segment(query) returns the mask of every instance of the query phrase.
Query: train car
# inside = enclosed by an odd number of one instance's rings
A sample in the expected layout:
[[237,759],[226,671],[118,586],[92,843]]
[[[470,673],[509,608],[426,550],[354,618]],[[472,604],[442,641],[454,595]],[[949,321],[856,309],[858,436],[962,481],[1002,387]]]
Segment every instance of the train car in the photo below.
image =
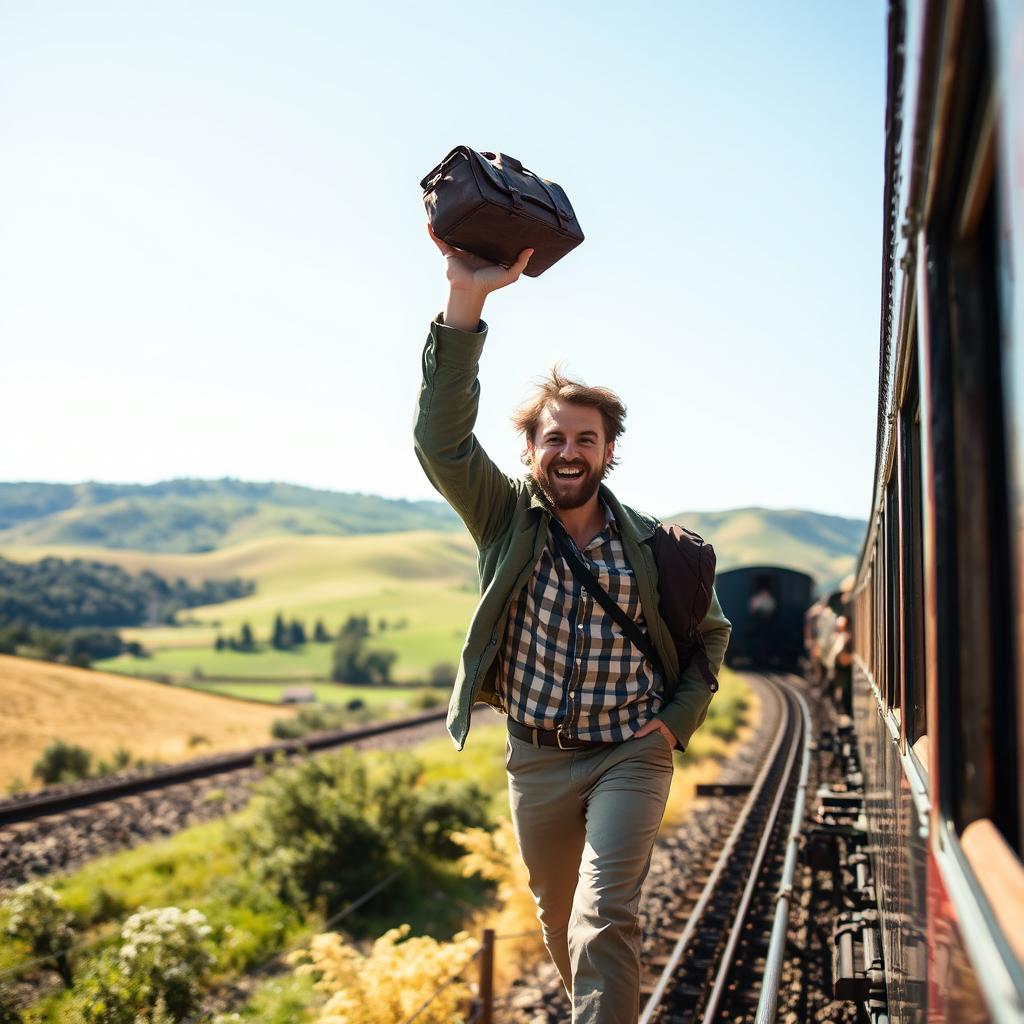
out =
[[1024,5],[1006,0],[986,2],[894,2],[890,9],[877,456],[871,516],[855,582],[854,715],[864,776],[865,807],[880,922],[890,1020],[958,1023],[1024,1021],[1024,750],[1024,284]]
[[813,580],[808,574],[776,566],[754,566],[734,569],[716,574],[715,587],[722,606],[733,626],[726,660],[732,667],[772,668],[795,670],[803,653],[803,633],[804,615],[812,600]]

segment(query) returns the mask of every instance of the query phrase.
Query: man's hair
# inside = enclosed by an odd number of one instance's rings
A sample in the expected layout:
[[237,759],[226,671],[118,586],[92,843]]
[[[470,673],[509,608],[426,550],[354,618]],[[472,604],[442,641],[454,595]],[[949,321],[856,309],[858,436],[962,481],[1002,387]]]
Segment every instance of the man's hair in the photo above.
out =
[[[516,430],[522,432],[527,440],[532,442],[542,413],[552,401],[560,401],[595,408],[601,413],[606,442],[615,441],[624,432],[625,406],[616,394],[608,388],[590,386],[565,376],[559,363],[554,365],[548,376],[536,379],[534,394],[516,410],[511,418]],[[531,465],[528,446],[522,452],[522,460],[525,465]],[[614,454],[608,465],[609,470],[618,464],[618,458]]]

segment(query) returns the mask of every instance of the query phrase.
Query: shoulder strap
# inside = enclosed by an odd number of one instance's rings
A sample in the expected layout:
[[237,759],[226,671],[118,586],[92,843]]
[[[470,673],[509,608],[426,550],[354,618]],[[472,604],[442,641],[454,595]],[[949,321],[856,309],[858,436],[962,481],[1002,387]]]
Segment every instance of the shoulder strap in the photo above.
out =
[[600,584],[598,580],[577,555],[563,525],[552,516],[551,521],[551,534],[557,551],[563,557],[576,578],[622,629],[624,633],[660,672],[660,663],[656,652],[650,639],[610,596]]

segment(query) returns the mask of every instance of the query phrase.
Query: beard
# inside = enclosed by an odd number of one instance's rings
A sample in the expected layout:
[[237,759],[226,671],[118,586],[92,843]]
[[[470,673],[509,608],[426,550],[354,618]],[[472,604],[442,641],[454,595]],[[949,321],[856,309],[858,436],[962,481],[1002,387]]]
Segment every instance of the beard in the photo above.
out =
[[[563,464],[553,467],[550,474],[541,464],[535,464],[533,471],[533,478],[554,510],[567,511],[582,507],[595,495],[607,471],[607,466],[603,466],[599,471],[584,463]],[[568,465],[584,470],[578,478],[571,480],[560,479],[552,472],[556,468],[564,468]]]

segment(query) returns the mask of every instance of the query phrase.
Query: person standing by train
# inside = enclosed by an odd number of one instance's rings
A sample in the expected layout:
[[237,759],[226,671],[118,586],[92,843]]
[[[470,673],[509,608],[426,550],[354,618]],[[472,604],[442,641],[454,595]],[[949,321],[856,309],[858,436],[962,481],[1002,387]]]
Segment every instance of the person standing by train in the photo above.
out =
[[[473,433],[479,402],[478,364],[488,329],[481,317],[487,295],[516,281],[531,258],[527,248],[508,269],[453,248],[427,228],[446,261],[449,292],[446,308],[429,326],[414,433],[416,454],[430,481],[463,519],[478,546],[481,598],[468,632],[448,714],[448,729],[460,750],[465,742],[473,702],[486,702],[508,715],[506,759],[513,824],[538,909],[544,940],[572,1003],[574,1024],[630,1024],[638,1019],[640,979],[638,905],[673,774],[672,748],[683,749],[706,715],[712,692],[695,664],[681,672],[669,629],[658,612],[657,569],[648,543],[657,522],[620,503],[603,482],[613,464],[626,410],[613,392],[567,379],[556,369],[514,419],[524,436],[525,479],[508,478],[486,455]],[[648,659],[579,581],[563,552],[570,552],[592,572],[613,600],[650,638],[658,658]],[[731,629],[715,594],[700,628],[712,672],[720,670]]]

